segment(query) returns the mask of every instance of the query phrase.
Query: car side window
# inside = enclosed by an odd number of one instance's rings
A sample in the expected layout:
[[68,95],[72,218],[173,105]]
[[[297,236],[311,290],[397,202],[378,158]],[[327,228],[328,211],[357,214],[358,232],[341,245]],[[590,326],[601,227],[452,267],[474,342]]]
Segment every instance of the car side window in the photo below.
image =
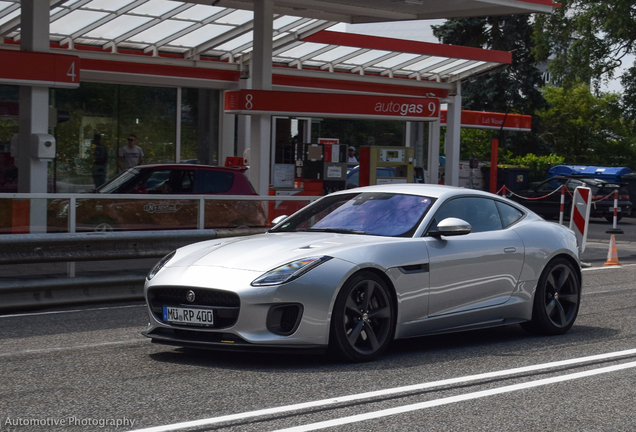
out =
[[193,191],[193,172],[191,171],[183,171],[183,174],[181,178],[181,189],[182,193],[192,193]]
[[586,185],[585,183],[580,181],[574,180],[570,180],[570,182],[568,182],[567,188],[572,192],[578,187],[585,187]]
[[501,216],[502,223],[504,228],[506,228],[519,220],[523,217],[524,213],[512,206],[502,202],[496,200],[496,204]]
[[152,171],[148,177],[143,181],[138,186],[148,193],[161,193],[163,185],[169,181],[171,174],[171,170],[165,169]]
[[536,189],[539,191],[554,191],[567,182],[567,179],[551,179],[539,185],[540,186]]
[[460,197],[446,202],[437,212],[433,220],[431,230],[436,228],[438,223],[447,218],[452,217],[461,219],[469,223],[472,229],[472,233],[498,230],[502,229],[502,222],[495,201],[490,199],[478,197]]
[[230,172],[213,170],[197,170],[194,175],[194,193],[212,194],[229,192],[234,183],[234,173]]

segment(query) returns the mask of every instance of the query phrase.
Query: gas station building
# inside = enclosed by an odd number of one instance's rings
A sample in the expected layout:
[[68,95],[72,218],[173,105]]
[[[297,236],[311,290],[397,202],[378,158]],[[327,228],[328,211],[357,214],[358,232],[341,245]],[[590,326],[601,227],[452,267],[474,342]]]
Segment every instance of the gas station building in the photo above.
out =
[[[259,195],[267,195],[279,165],[290,165],[285,148],[293,136],[302,144],[317,144],[319,136],[319,119],[327,117],[405,121],[404,147],[413,147],[411,164],[424,165],[432,182],[437,181],[442,104],[448,106],[442,118],[445,125],[446,184],[458,185],[461,118],[470,119],[465,126],[479,127],[480,114],[462,114],[460,82],[511,63],[511,53],[505,52],[336,32],[328,29],[339,22],[360,23],[550,12],[559,5],[549,0],[227,0],[19,0],[0,0],[0,192],[34,193],[87,191],[93,188],[94,151],[97,145],[106,147],[108,178],[117,173],[116,156],[130,134],[135,134],[145,154],[145,162],[195,162],[222,166],[228,158],[249,154],[249,177]],[[503,126],[517,129],[519,120],[510,115]]]

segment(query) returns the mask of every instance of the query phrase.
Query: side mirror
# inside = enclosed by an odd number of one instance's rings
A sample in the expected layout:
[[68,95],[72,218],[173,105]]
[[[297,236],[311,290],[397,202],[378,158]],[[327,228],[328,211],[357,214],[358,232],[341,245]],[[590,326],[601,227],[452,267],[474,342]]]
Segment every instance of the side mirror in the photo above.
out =
[[272,226],[276,226],[277,225],[283,221],[287,218],[288,218],[288,215],[282,215],[277,217],[272,220]]
[[470,233],[472,229],[471,225],[467,222],[461,219],[451,217],[443,220],[437,224],[437,228],[428,232],[428,234],[435,237],[446,236],[450,236],[465,235]]

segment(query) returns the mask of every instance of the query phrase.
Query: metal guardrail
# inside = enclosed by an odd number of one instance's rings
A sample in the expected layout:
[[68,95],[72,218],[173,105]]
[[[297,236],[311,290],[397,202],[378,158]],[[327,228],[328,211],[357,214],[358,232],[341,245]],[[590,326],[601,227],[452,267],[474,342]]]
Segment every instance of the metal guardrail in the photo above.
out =
[[160,258],[173,250],[191,243],[223,237],[252,235],[265,232],[268,228],[241,228],[237,229],[179,230],[138,232],[133,231],[125,232],[105,232],[62,234],[17,234],[0,236],[0,264],[16,264],[106,260],[152,258]]
[[[241,229],[153,231],[149,232],[123,232],[64,234],[20,234],[0,236],[0,265],[78,261],[113,260],[151,258],[160,258],[176,248],[199,241],[225,237],[250,235],[264,232],[266,228],[247,228]],[[115,274],[75,277],[49,277],[33,279],[13,279],[0,281],[0,312],[65,305],[72,305],[110,301],[135,301],[143,299],[143,289],[146,272],[150,269],[142,269],[144,274],[124,275]]]
[[[0,265],[29,264],[57,262],[160,258],[176,248],[199,241],[225,237],[250,235],[265,232],[267,228],[245,228],[241,229],[153,231],[149,232],[121,232],[66,234],[19,234],[0,236]],[[54,306],[93,303],[108,301],[134,301],[143,299],[143,289],[146,272],[150,269],[142,269],[144,274],[124,275],[115,274],[75,277],[45,277],[33,279],[4,278],[0,280],[0,312],[4,312]]]

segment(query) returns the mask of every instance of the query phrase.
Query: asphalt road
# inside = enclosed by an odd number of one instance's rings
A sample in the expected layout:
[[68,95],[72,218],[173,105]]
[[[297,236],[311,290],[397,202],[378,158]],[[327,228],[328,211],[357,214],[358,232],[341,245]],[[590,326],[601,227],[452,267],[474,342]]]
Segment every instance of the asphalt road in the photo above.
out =
[[[233,431],[323,430],[328,431],[631,431],[636,430],[634,411],[636,396],[636,265],[609,268],[601,265],[584,272],[584,290],[579,318],[569,334],[558,337],[532,337],[517,326],[430,337],[395,342],[381,359],[369,364],[343,364],[322,356],[197,352],[156,345],[140,335],[147,321],[145,308],[138,304],[104,306],[0,316],[0,431],[129,431],[161,426],[150,430]],[[203,420],[198,423],[174,424]]]

